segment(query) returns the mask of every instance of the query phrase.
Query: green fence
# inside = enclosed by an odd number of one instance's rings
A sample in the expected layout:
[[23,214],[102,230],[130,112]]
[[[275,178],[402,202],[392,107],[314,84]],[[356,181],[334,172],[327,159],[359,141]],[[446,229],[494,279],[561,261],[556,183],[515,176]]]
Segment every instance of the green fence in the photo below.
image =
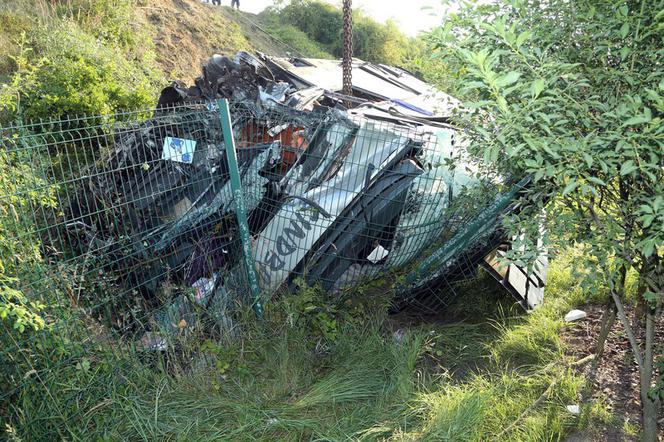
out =
[[[306,113],[278,106],[266,107],[244,102],[232,103],[227,116],[225,101],[191,104],[142,112],[35,122],[1,128],[0,260],[1,321],[2,409],[10,409],[17,392],[29,384],[35,395],[46,398],[57,381],[57,367],[76,367],[83,359],[101,353],[115,355],[120,367],[128,350],[167,351],[183,333],[206,335],[235,333],[239,307],[253,305],[259,315],[274,297],[287,296],[296,285],[320,286],[332,298],[369,282],[393,294],[395,309],[408,305],[434,310],[442,308],[455,296],[454,282],[474,276],[479,262],[504,239],[498,225],[500,214],[508,210],[519,186],[483,181],[469,164],[458,164],[459,147],[453,128],[396,124],[332,110]],[[225,123],[228,115],[232,124],[232,135]]]

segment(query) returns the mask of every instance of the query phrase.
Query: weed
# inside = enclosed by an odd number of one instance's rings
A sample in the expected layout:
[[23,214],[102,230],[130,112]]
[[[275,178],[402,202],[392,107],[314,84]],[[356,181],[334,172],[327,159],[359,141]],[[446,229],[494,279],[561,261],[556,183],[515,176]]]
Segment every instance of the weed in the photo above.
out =
[[299,278],[294,281],[297,291],[289,297],[284,298],[283,304],[286,312],[288,322],[293,325],[301,326],[310,332],[315,336],[330,341],[334,341],[338,336],[338,326],[337,317],[339,312],[337,307],[334,302],[326,300],[322,291],[319,287],[309,287],[303,279]]
[[[564,406],[574,402],[583,380],[565,367],[558,335],[561,313],[568,302],[555,291],[543,309],[526,316],[498,316],[498,327],[485,323],[429,324],[410,328],[397,336],[393,334],[384,308],[363,310],[361,318],[345,312],[343,299],[326,299],[319,290],[300,283],[298,292],[269,303],[264,325],[247,319],[233,338],[206,337],[194,352],[192,345],[202,337],[189,334],[173,351],[184,346],[190,349],[178,359],[181,370],[168,369],[170,355],[158,356],[151,362],[130,349],[108,351],[91,341],[77,351],[78,357],[65,350],[59,365],[47,364],[18,393],[8,421],[16,436],[33,438],[82,436],[102,439],[251,440],[353,439],[430,440],[488,440],[500,435],[501,440],[539,440],[560,438],[575,422]],[[322,311],[337,319],[334,339],[325,339],[317,313]],[[538,407],[529,408],[548,389],[548,399]],[[500,433],[515,421],[515,425],[507,434]],[[35,401],[46,394],[47,401]]]

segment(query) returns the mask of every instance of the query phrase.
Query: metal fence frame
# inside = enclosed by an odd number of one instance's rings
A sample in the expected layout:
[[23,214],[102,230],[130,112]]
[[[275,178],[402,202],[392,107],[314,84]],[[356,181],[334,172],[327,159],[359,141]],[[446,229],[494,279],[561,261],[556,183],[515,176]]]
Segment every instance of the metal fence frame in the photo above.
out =
[[[412,305],[436,311],[454,298],[454,282],[475,276],[479,261],[505,239],[498,222],[525,183],[481,181],[472,167],[467,170],[450,162],[456,158],[455,130],[439,126],[437,134],[423,128],[350,116],[336,110],[307,113],[280,106],[266,107],[222,100],[104,116],[89,116],[0,127],[2,158],[8,165],[7,185],[0,197],[0,233],[8,240],[2,261],[7,271],[0,272],[0,285],[20,290],[32,301],[43,301],[50,335],[61,341],[55,345],[40,332],[19,332],[4,324],[0,330],[10,344],[0,352],[0,361],[24,360],[15,362],[45,377],[55,366],[42,366],[27,351],[43,354],[45,345],[61,346],[65,365],[88,351],[83,343],[103,344],[113,352],[122,355],[124,347],[159,350],[171,344],[160,335],[165,328],[176,334],[193,327],[199,307],[210,322],[233,329],[228,300],[250,302],[258,318],[263,318],[263,305],[274,292],[286,293],[297,276],[327,289],[331,297],[368,279],[382,278],[382,289],[393,292],[396,306]],[[278,221],[304,218],[304,206],[319,213],[305,220],[318,235],[300,250],[294,265],[266,282],[264,252],[280,241],[268,229],[303,239],[304,230]],[[190,163],[165,158],[165,138],[197,141]],[[196,238],[186,244],[187,252],[204,262],[205,275],[190,275],[178,255],[188,235]],[[223,278],[209,269],[225,258],[214,254],[241,256],[242,266],[232,267]],[[15,384],[1,392],[0,399],[13,395],[26,380],[19,369],[7,376]],[[278,187],[290,189],[271,201],[265,194]],[[223,241],[207,233],[230,228],[231,232]],[[159,291],[160,299],[143,299],[150,290]],[[182,220],[198,224],[190,229]],[[177,266],[164,265],[170,258]]]

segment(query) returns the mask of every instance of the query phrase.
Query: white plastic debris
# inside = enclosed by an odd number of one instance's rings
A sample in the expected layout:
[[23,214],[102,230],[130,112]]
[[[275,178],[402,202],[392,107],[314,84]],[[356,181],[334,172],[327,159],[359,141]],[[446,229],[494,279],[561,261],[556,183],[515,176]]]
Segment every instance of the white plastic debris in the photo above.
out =
[[566,314],[564,318],[566,322],[573,322],[578,321],[587,317],[587,313],[584,311],[575,309]]
[[394,339],[397,344],[402,344],[404,340],[405,336],[405,332],[401,329],[397,329],[393,334]]
[[566,408],[569,413],[575,415],[579,415],[580,413],[580,406],[578,405],[567,405]]
[[375,264],[383,259],[388,256],[389,252],[389,251],[384,248],[380,245],[379,245],[368,255],[367,259],[373,263]]
[[193,283],[192,286],[195,290],[195,298],[198,303],[204,304],[213,291],[218,275],[215,273],[212,278],[202,278]]
[[166,339],[156,332],[146,332],[141,338],[138,343],[138,347],[144,350],[157,351],[163,351],[167,350],[168,346]]

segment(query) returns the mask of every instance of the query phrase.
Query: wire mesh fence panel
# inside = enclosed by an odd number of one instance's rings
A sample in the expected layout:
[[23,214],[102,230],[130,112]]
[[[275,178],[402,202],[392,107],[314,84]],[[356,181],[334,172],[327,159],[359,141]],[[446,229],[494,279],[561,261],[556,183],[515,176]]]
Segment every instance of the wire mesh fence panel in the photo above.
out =
[[[114,355],[121,361],[135,348],[164,349],[169,337],[197,323],[191,316],[196,305],[212,306],[213,275],[224,270],[224,264],[209,259],[239,253],[228,214],[222,211],[195,219],[189,224],[177,223],[197,204],[207,203],[227,180],[228,169],[219,150],[221,134],[217,110],[205,105],[193,105],[182,108],[100,117],[34,123],[1,129],[3,162],[1,207],[3,320],[0,358],[3,368],[2,399],[7,400],[24,385],[38,379],[34,397],[46,397],[59,381],[50,375],[81,364],[81,356]],[[224,308],[215,308],[217,321],[226,320]]]
[[[481,180],[471,166],[452,163],[461,149],[451,128],[387,122],[335,110],[304,112],[285,107],[236,101],[230,107],[238,164],[232,164],[226,157],[219,102],[191,103],[149,111],[24,124],[0,128],[2,179],[0,202],[2,329],[3,401],[36,376],[37,394],[47,395],[57,383],[57,367],[80,367],[82,355],[114,354],[118,364],[137,362],[127,356],[138,350],[163,352],[182,344],[182,337],[232,335],[237,325],[237,307],[252,303],[244,257],[251,252],[264,303],[304,284],[321,287],[332,297],[370,281],[380,281],[380,290],[392,292],[395,306],[412,305],[438,310],[454,296],[454,282],[474,276],[478,263],[504,239],[496,223],[514,196],[503,184]],[[243,246],[234,207],[240,197],[246,211],[251,244]],[[233,189],[229,174],[236,166],[241,178],[241,189]]]

